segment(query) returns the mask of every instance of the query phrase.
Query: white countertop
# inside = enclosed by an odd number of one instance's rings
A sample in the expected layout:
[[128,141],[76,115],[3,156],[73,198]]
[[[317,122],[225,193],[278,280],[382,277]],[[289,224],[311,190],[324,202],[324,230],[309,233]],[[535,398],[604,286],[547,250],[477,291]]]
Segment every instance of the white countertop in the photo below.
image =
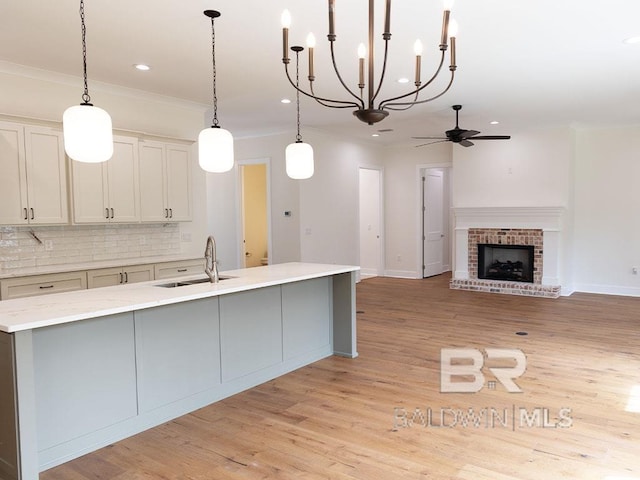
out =
[[[172,288],[164,288],[156,286],[172,281],[170,279],[61,293],[9,300],[0,301],[0,330],[9,333],[66,323],[81,320],[221,295],[327,276],[360,270],[358,266],[301,263],[285,263],[273,265],[221,272],[221,275],[234,277],[216,284],[204,283]],[[204,275],[179,277],[183,280],[204,277]]]

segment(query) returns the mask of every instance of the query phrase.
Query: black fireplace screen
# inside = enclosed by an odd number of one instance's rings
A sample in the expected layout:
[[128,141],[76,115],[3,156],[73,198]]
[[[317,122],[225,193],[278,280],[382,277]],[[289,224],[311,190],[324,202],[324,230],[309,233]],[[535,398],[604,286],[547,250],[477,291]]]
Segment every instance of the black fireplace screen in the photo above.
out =
[[485,279],[534,283],[534,246],[520,245],[478,244],[478,279]]

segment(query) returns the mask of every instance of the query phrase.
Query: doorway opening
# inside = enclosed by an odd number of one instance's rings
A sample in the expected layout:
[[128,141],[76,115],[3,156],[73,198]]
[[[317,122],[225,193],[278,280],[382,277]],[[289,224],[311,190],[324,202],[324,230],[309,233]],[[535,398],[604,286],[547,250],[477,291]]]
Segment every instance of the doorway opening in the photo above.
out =
[[269,166],[266,160],[238,162],[239,166],[240,197],[241,228],[239,255],[240,253],[239,264],[244,268],[249,268],[270,264],[270,211]]
[[359,172],[359,246],[360,274],[361,278],[367,278],[384,275],[383,247],[382,233],[383,229],[382,204],[383,195],[382,188],[382,173],[380,169],[360,167]]
[[423,258],[422,267],[422,277],[425,278],[441,274],[451,270],[451,227],[452,223],[451,214],[451,167],[439,167],[437,168],[425,168],[422,172],[422,254]]

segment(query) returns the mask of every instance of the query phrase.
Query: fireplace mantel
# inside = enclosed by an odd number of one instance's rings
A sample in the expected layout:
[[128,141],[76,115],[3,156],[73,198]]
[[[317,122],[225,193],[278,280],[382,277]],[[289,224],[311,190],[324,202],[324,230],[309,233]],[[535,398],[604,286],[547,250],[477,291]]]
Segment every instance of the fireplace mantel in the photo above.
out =
[[561,284],[560,276],[562,257],[562,239],[565,211],[565,207],[458,207],[453,209],[455,220],[454,250],[455,254],[455,264],[453,282],[460,285],[460,281],[478,280],[470,277],[469,260],[469,229],[533,229],[542,230],[543,238],[543,258],[542,275],[540,283],[540,287],[553,287],[554,291],[558,291]]

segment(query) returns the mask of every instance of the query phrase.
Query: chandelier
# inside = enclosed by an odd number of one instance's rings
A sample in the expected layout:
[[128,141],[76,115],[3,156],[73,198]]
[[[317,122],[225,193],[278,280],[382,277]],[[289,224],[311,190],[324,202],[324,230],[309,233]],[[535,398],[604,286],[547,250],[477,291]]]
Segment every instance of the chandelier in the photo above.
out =
[[[327,36],[330,46],[331,60],[338,80],[352,99],[344,100],[327,98],[316,95],[314,88],[314,57],[315,39],[312,33],[307,37],[308,57],[308,73],[309,87],[308,91],[297,86],[292,79],[288,67],[290,62],[288,44],[289,29],[291,24],[291,15],[286,9],[281,16],[283,31],[283,62],[287,78],[293,87],[302,94],[314,99],[322,105],[331,108],[341,108],[356,109],[352,112],[358,119],[370,125],[379,122],[388,116],[390,110],[406,110],[415,105],[430,102],[445,94],[453,84],[456,67],[456,35],[457,26],[450,16],[453,0],[445,0],[440,45],[440,62],[434,74],[424,84],[421,79],[421,71],[422,43],[418,39],[414,46],[415,60],[415,88],[402,95],[378,100],[384,80],[387,66],[389,42],[391,38],[390,26],[391,0],[385,0],[385,13],[383,38],[384,44],[383,63],[380,78],[375,82],[374,53],[374,0],[369,0],[368,27],[368,47],[361,43],[358,48],[358,66],[359,74],[357,90],[348,86],[341,75],[336,62],[334,44],[337,37],[335,29],[335,0],[328,0],[329,32]],[[426,99],[419,99],[420,93],[431,84],[441,74],[449,44],[450,46],[450,79],[448,85],[440,92]],[[367,60],[367,75],[365,80],[365,60]],[[366,100],[364,93],[365,87],[367,87]]]

